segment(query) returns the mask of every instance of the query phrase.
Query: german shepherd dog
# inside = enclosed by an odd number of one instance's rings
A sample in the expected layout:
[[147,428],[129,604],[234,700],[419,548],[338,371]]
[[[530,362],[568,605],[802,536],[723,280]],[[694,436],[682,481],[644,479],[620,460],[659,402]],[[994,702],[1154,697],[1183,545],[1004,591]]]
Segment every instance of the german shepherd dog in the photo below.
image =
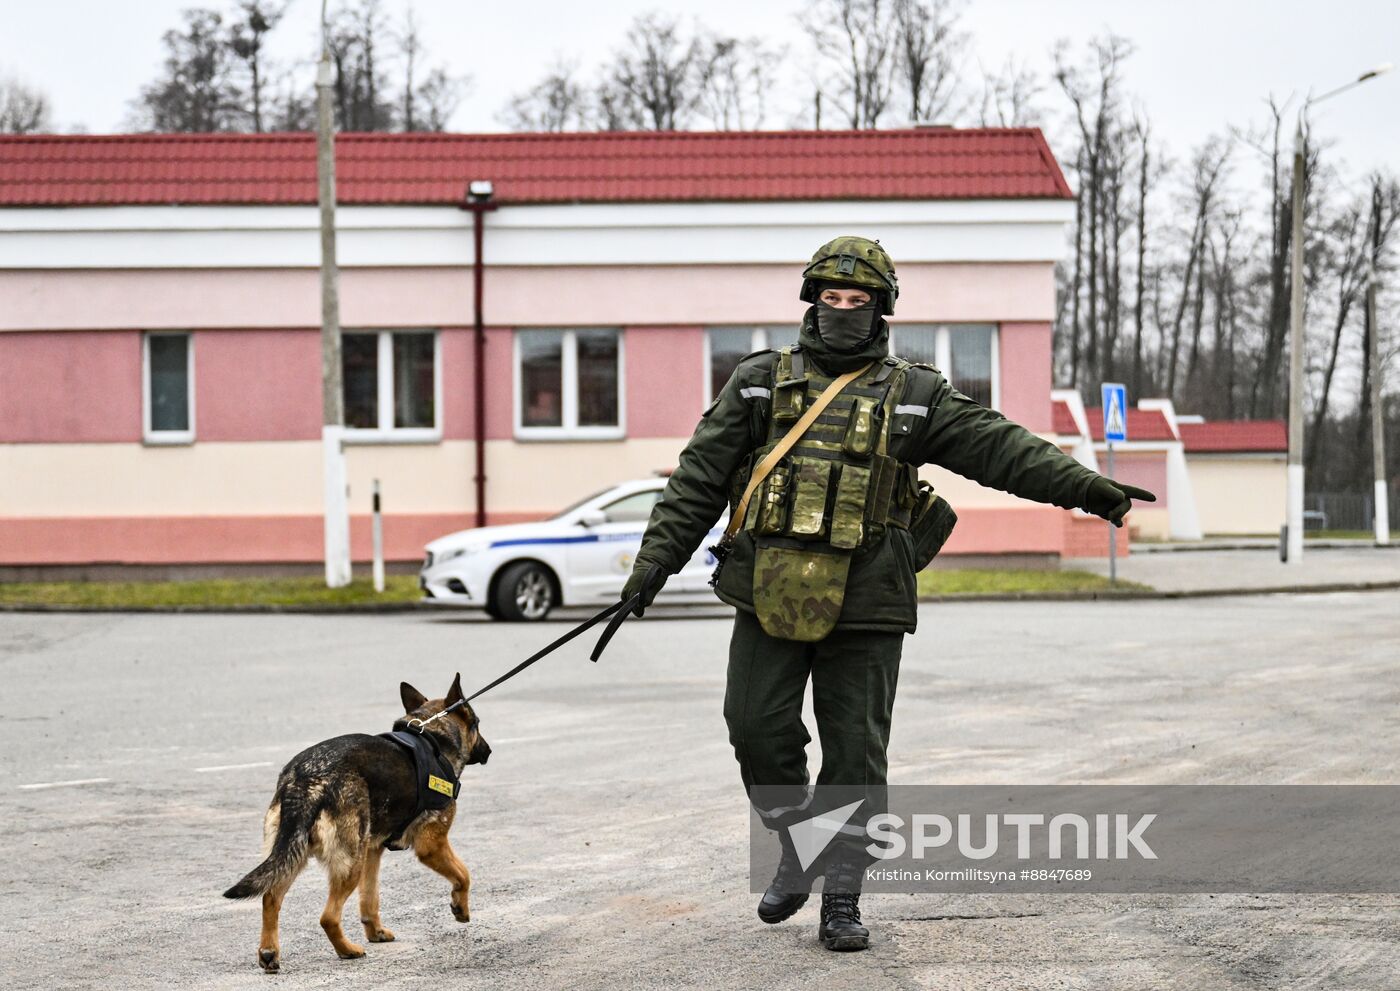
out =
[[[282,770],[264,822],[265,860],[223,894],[232,900],[262,895],[262,925],[257,963],[270,974],[280,970],[279,912],[286,893],[312,855],[326,865],[330,892],[319,922],[341,959],[363,957],[364,948],[348,940],[342,928],[343,906],[358,886],[360,918],[369,942],[391,942],[395,935],[380,922],[378,876],[385,843],[395,840],[393,849],[413,848],[420,862],[452,881],[451,909],[458,922],[469,922],[469,871],[450,846],[448,835],[457,806],[421,812],[396,836],[418,806],[418,779],[412,755],[391,740],[373,735],[349,734],[321,742],[296,755]],[[480,733],[478,717],[467,704],[423,727],[458,776],[465,764],[485,764],[492,750]],[[407,718],[427,719],[463,698],[458,674],[445,699],[430,700],[406,682],[401,684],[401,699],[406,715],[394,728],[403,728]]]

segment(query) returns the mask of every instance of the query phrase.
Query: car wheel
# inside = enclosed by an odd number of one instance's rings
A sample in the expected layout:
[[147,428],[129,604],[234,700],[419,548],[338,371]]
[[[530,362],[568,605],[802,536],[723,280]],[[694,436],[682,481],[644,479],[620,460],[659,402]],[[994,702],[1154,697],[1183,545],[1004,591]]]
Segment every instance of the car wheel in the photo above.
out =
[[512,621],[536,621],[545,619],[555,603],[554,585],[551,574],[546,567],[536,562],[520,562],[506,567],[497,583],[493,601],[496,610],[502,618]]

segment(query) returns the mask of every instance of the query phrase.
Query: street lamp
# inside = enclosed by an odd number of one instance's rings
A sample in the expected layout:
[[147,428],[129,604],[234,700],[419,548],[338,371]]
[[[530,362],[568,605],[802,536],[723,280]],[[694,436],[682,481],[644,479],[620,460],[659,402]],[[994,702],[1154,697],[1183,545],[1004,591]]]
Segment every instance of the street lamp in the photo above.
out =
[[344,587],[352,581],[346,462],[343,445],[344,430],[339,302],[335,228],[334,122],[332,112],[332,68],[329,51],[325,0],[321,8],[321,53],[317,68],[317,159],[320,255],[323,435],[323,504],[325,579],[328,587]]
[[1304,531],[1303,520],[1304,484],[1303,447],[1304,439],[1303,406],[1304,378],[1304,314],[1303,267],[1304,263],[1303,184],[1305,164],[1305,119],[1308,108],[1390,70],[1391,64],[1385,63],[1344,85],[1317,97],[1309,97],[1298,111],[1295,133],[1292,186],[1292,225],[1288,439],[1286,541],[1285,560],[1291,564],[1301,564]]
[[473,212],[474,228],[473,296],[474,302],[474,362],[475,464],[474,489],[476,526],[483,527],[487,524],[485,493],[486,474],[485,469],[485,349],[483,306],[484,260],[484,213],[497,209],[497,203],[493,202],[494,188],[491,180],[473,180],[468,183],[463,208]]

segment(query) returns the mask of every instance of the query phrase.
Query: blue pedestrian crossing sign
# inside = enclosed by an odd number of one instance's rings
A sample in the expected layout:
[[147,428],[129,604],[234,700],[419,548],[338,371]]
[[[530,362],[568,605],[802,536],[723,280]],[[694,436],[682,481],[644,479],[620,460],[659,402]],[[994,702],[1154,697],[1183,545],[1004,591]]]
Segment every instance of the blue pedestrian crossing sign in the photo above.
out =
[[1102,383],[1102,403],[1104,419],[1104,439],[1109,442],[1123,442],[1127,440],[1126,421],[1126,385],[1118,383]]

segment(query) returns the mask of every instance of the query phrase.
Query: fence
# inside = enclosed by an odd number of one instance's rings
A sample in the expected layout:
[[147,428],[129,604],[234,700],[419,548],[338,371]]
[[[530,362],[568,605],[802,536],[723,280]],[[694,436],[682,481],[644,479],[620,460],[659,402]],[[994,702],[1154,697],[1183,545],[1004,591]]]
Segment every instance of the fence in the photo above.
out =
[[[1368,531],[1373,529],[1373,494],[1369,492],[1316,492],[1307,494],[1305,501],[1305,530],[1353,530]],[[1389,517],[1393,530],[1400,522],[1400,491],[1393,485],[1389,492]]]

